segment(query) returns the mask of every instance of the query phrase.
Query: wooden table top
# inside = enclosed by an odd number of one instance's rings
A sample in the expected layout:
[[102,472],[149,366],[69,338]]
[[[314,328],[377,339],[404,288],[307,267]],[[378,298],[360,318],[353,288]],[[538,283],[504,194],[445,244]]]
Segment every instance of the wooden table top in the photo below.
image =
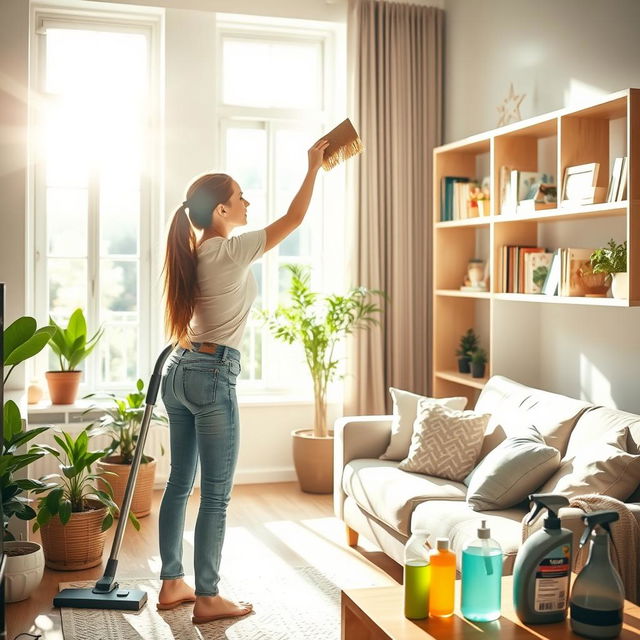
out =
[[[503,583],[501,617],[494,622],[480,623],[467,620],[463,617],[458,606],[450,618],[429,618],[422,620],[409,620],[403,616],[403,589],[401,585],[396,586],[345,590],[342,595],[350,600],[349,607],[353,605],[371,620],[390,638],[401,640],[451,639],[462,640],[469,638],[488,640],[517,640],[581,638],[571,631],[569,617],[561,623],[527,626],[520,622],[513,607],[512,598],[512,576],[504,576]],[[628,601],[625,605],[623,628],[620,638],[640,639],[640,607]],[[460,581],[456,580],[456,604],[460,603]]]

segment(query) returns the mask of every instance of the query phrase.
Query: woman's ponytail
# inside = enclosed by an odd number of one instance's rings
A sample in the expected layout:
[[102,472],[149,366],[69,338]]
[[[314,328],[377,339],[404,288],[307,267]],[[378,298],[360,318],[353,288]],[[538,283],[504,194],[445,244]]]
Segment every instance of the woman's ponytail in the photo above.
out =
[[195,302],[198,293],[197,276],[197,265],[196,238],[183,204],[175,212],[168,231],[166,251],[163,270],[164,274],[165,324],[169,340],[173,343],[181,343],[188,339],[188,328],[194,310]]

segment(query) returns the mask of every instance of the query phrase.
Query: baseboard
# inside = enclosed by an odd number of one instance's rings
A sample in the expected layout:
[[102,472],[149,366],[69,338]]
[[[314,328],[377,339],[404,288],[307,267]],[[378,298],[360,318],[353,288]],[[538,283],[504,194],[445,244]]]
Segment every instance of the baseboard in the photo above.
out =
[[234,480],[234,484],[255,484],[285,482],[292,482],[298,480],[294,468],[276,468],[274,469],[249,469],[236,471]]

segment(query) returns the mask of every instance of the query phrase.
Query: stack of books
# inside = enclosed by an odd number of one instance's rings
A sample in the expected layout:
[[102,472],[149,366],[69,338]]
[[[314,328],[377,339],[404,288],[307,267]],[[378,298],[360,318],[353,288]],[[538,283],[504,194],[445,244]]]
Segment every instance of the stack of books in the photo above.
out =
[[510,245],[504,245],[502,249],[501,274],[501,291],[508,293],[534,294],[541,293],[543,284],[546,279],[553,254],[541,247]]
[[579,296],[585,296],[588,292],[583,282],[580,271],[583,266],[590,266],[590,257],[595,249],[591,248],[560,248],[554,252],[548,276],[542,288],[544,294],[574,297]]
[[467,177],[449,176],[444,176],[441,180],[440,207],[440,221],[446,221],[461,220],[474,217],[478,217],[479,213],[477,202],[470,195],[480,188],[478,182]]
[[556,187],[553,175],[543,172],[522,171],[503,166],[499,169],[500,209],[500,213],[504,215],[512,215],[518,213],[526,213],[541,209],[553,208],[557,206],[556,197]]
[[613,166],[607,194],[607,202],[624,201],[627,197],[628,165],[628,157],[619,157],[615,159]]

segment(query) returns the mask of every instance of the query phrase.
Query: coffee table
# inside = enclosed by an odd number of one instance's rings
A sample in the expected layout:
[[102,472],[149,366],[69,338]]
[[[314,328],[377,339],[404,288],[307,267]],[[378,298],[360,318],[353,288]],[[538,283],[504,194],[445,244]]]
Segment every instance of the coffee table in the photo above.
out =
[[[467,639],[482,640],[527,640],[580,638],[571,631],[569,619],[561,623],[527,626],[520,622],[515,613],[512,603],[512,576],[504,576],[503,581],[502,604],[502,615],[497,621],[486,623],[477,623],[465,620],[457,607],[453,616],[441,619],[429,618],[422,620],[409,620],[403,616],[403,586],[356,589],[342,591],[342,640],[409,640],[448,639],[463,640]],[[630,602],[625,602],[623,629],[620,638],[640,640],[640,607]],[[460,583],[456,580],[456,603],[460,602],[459,591]]]

